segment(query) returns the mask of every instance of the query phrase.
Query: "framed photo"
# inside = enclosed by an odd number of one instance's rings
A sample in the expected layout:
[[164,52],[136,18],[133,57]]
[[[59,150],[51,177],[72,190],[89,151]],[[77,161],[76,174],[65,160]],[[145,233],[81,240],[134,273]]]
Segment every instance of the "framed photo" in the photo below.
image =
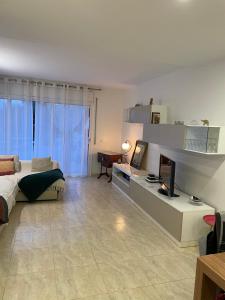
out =
[[159,124],[160,122],[160,112],[152,112],[152,116],[151,121],[152,124]]
[[137,169],[141,169],[142,162],[148,145],[149,144],[143,141],[137,140],[136,143],[135,147],[130,164],[133,167]]

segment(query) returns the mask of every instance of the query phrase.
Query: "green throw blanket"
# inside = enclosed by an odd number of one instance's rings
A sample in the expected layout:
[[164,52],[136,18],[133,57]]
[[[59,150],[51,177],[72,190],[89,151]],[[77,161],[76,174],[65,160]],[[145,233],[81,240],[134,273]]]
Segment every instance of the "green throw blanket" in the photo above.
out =
[[29,175],[24,177],[19,181],[18,185],[20,189],[28,199],[29,201],[33,201],[37,199],[44,191],[56,181],[59,179],[65,180],[62,171],[59,169],[56,169],[52,170],[40,173]]

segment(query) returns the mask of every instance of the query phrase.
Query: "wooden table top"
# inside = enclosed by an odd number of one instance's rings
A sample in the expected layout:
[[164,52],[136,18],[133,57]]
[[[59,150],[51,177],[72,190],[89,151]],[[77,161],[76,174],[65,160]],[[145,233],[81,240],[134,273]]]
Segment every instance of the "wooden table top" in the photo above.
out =
[[112,155],[123,155],[121,153],[109,151],[98,151],[98,153],[111,156]]
[[200,263],[202,268],[203,268],[205,274],[215,282],[219,287],[224,289],[225,291],[225,253],[217,253],[219,254],[214,254],[210,255],[202,256],[198,258],[199,263]]

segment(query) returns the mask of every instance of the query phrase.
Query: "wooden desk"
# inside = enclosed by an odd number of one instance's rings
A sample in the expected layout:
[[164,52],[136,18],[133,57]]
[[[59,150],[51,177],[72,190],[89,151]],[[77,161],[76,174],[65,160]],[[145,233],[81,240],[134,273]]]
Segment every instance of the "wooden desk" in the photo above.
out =
[[[107,175],[105,176],[109,177],[109,181],[107,182],[111,182],[112,180],[112,175],[109,175],[108,172],[108,168],[112,168],[112,166],[114,162],[118,162],[120,159],[122,162],[122,155],[123,154],[109,151],[104,151],[102,152],[98,152],[97,159],[99,160],[97,161],[101,163],[100,175],[99,173],[98,179],[103,175]],[[103,172],[103,167],[106,167],[105,172]]]
[[196,276],[195,285],[194,300],[215,300],[219,288],[225,290],[225,253],[220,253],[218,254],[208,255],[199,257],[197,263]]

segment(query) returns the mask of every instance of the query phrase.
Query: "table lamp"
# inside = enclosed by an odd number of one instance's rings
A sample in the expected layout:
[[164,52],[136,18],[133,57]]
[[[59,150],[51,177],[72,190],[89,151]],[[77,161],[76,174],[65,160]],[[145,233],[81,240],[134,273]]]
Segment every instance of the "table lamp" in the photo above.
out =
[[123,144],[122,142],[122,146],[123,154],[124,162],[127,163],[127,153],[131,150],[132,146],[131,142],[128,140],[126,140]]

